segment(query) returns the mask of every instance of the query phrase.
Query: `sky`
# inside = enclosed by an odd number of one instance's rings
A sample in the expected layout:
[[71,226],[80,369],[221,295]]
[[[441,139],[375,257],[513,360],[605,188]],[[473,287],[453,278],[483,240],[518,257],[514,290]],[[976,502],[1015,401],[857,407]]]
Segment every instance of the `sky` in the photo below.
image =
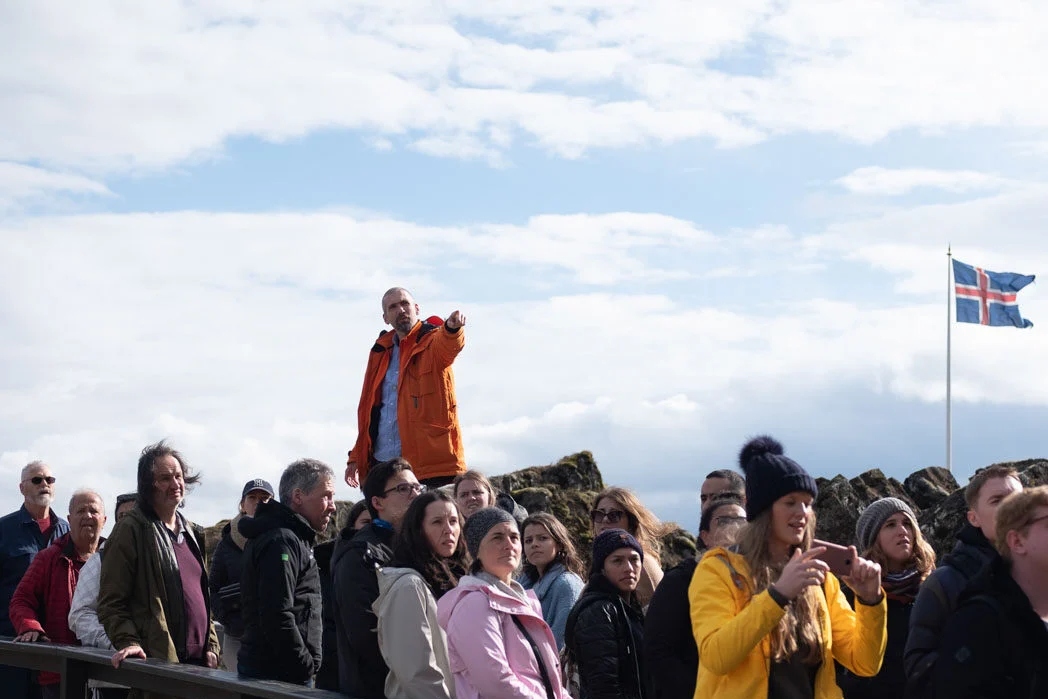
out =
[[[732,466],[748,437],[769,432],[813,475],[852,477],[871,467],[901,479],[917,468],[945,463],[946,330],[949,307],[947,248],[965,262],[997,271],[1048,275],[1048,94],[1039,88],[1048,59],[1048,4],[1016,0],[739,0],[717,4],[678,0],[355,0],[58,3],[0,3],[0,453],[0,513],[19,507],[19,470],[33,458],[48,461],[58,479],[56,509],[63,516],[73,489],[92,486],[110,503],[132,488],[141,447],[166,437],[204,478],[187,500],[186,515],[206,525],[234,514],[243,482],[259,476],[276,483],[284,466],[300,456],[319,458],[341,472],[356,435],[355,413],[369,348],[382,328],[380,297],[389,286],[407,286],[428,315],[467,314],[466,347],[454,364],[468,466],[494,475],[590,449],[608,483],[633,488],[660,517],[696,529],[698,488],[707,471]],[[1048,455],[1047,298],[1037,281],[1018,296],[1032,329],[953,326],[954,471],[961,482],[983,464]],[[361,497],[339,480],[339,499]]]

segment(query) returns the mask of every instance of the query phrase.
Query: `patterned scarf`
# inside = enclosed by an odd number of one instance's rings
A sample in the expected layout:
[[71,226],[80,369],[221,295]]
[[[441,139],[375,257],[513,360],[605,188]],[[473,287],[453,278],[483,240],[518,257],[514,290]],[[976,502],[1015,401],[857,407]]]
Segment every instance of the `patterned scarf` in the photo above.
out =
[[888,598],[908,605],[914,601],[922,581],[921,573],[916,567],[897,573],[886,572],[882,578],[882,585]]

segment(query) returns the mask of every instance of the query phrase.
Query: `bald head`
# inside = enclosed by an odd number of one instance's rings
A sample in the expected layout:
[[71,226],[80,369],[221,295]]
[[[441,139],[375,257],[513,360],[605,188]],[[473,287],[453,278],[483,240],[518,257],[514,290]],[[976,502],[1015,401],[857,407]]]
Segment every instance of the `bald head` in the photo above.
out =
[[383,319],[387,324],[391,325],[401,338],[405,337],[415,325],[419,316],[419,307],[409,292],[400,286],[389,289],[382,297]]
[[383,312],[385,312],[387,304],[387,300],[394,295],[405,295],[408,299],[414,301],[413,296],[407,288],[399,287],[392,287],[383,294],[381,303],[382,305]]

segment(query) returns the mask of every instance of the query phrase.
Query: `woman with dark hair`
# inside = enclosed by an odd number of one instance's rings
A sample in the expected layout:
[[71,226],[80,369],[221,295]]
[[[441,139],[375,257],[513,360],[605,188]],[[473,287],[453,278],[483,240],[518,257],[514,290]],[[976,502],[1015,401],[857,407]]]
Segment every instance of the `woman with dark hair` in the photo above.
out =
[[884,659],[879,672],[873,677],[859,677],[843,668],[838,668],[838,681],[846,699],[877,699],[881,697],[903,697],[907,682],[903,659],[909,632],[910,615],[920,586],[935,567],[935,552],[924,538],[912,509],[903,501],[889,496],[873,502],[863,510],[856,524],[856,543],[863,556],[879,564],[883,572],[883,586],[887,599],[887,643]]
[[465,575],[468,559],[461,531],[458,508],[451,497],[441,489],[422,493],[408,507],[394,543],[392,563],[378,572],[379,596],[373,606],[378,621],[377,632],[379,648],[388,667],[384,690],[387,699],[453,699],[455,694],[445,635],[437,621],[437,601]]
[[520,581],[525,590],[532,589],[541,603],[543,616],[553,633],[559,648],[564,647],[564,630],[568,615],[579,597],[584,585],[581,575],[583,569],[570,536],[563,524],[551,514],[543,512],[528,516],[523,523],[523,549],[525,560]]
[[457,587],[440,599],[437,606],[440,626],[446,631],[451,669],[455,679],[455,695],[457,699],[565,699],[556,641],[541,614],[541,607],[533,592],[524,590],[513,577],[520,562],[521,548],[519,533],[515,519],[501,508],[493,507],[479,510],[466,520],[464,535],[472,558],[471,575],[462,578]]
[[856,608],[850,607],[837,578],[819,557],[826,549],[812,546],[816,522],[813,506],[818,490],[814,479],[795,461],[785,456],[781,444],[769,437],[759,437],[745,444],[738,459],[746,477],[746,522],[731,549],[715,548],[703,555],[689,587],[691,621],[700,659],[695,696],[725,699],[777,699],[799,697],[810,699],[839,699],[842,693],[836,682],[834,660],[860,676],[874,676],[881,666],[886,642],[886,599],[881,587],[880,566],[850,551],[850,572],[841,579],[855,592]]
[[637,596],[643,610],[649,604],[655,589],[662,579],[664,574],[661,565],[661,537],[671,529],[659,520],[640,500],[633,492],[627,489],[613,486],[606,488],[597,495],[591,517],[594,538],[607,529],[623,529],[630,533],[640,544],[644,550],[644,566],[637,589]]
[[642,699],[648,695],[645,671],[641,653],[644,631],[644,618],[635,592],[640,579],[644,554],[643,548],[633,536],[621,529],[611,529],[601,533],[594,541],[589,580],[567,621],[565,650],[568,672],[577,671],[581,699]]

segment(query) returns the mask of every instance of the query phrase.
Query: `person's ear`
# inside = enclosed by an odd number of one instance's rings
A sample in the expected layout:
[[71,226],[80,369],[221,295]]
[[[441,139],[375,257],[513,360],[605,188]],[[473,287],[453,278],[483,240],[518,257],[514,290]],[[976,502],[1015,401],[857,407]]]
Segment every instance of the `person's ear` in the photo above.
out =
[[975,528],[981,528],[981,526],[977,512],[973,509],[969,509],[966,514],[967,521]]

